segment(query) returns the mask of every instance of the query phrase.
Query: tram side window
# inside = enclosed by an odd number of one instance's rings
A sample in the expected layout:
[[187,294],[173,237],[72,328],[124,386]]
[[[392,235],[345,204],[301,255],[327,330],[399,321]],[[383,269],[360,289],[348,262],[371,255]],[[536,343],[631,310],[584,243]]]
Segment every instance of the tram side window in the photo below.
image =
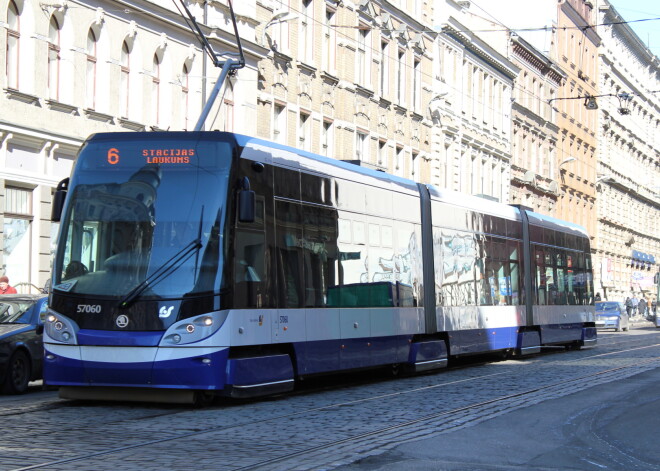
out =
[[304,306],[309,307],[323,307],[327,305],[328,288],[335,285],[338,249],[337,244],[337,222],[338,218],[336,210],[321,208],[313,206],[303,206],[303,227],[304,237],[302,246],[303,250],[305,293]]
[[303,239],[302,228],[302,213],[300,204],[281,201],[276,201],[275,215],[276,245],[275,254],[277,269],[277,276],[278,306],[282,308],[295,308],[304,306],[303,277],[303,262],[302,243]]
[[440,243],[441,247],[437,247],[433,250],[439,249],[442,253],[442,267],[443,275],[441,288],[441,296],[444,306],[456,306],[475,305],[477,300],[475,298],[475,273],[482,274],[481,268],[477,263],[477,243],[473,234],[446,230],[442,230],[440,239],[434,236],[435,244]]
[[[478,283],[478,290],[480,295],[479,302],[480,305],[510,305],[514,304],[514,286],[512,279],[512,266],[515,266],[515,276],[518,276],[517,269],[517,263],[509,261],[511,256],[509,243],[506,240],[492,237],[485,237],[485,244],[482,249],[482,261],[476,265],[483,265],[485,268],[482,280],[477,277]],[[517,292],[517,281],[516,279],[515,286]],[[514,247],[514,252],[517,251]],[[515,297],[517,300],[517,293]]]
[[544,250],[537,248],[535,251],[535,258],[536,274],[535,278],[536,282],[536,287],[535,291],[536,297],[536,304],[541,305],[547,305],[547,283]]

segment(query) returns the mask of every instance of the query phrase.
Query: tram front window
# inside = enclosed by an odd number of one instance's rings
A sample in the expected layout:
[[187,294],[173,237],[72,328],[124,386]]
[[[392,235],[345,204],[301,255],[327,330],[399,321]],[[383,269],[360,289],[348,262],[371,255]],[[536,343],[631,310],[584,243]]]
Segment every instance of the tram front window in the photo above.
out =
[[[62,229],[53,289],[77,294],[111,296],[122,298],[139,286],[143,298],[177,298],[187,294],[219,289],[222,279],[222,238],[227,195],[230,155],[223,156],[215,150],[206,153],[215,156],[202,164],[195,162],[170,166],[163,164],[128,165],[108,170],[95,168],[83,159],[90,159],[96,149],[88,147],[81,153],[68,196],[67,211],[62,220]],[[208,143],[199,146],[228,148],[228,144]],[[191,241],[197,241],[190,250]]]

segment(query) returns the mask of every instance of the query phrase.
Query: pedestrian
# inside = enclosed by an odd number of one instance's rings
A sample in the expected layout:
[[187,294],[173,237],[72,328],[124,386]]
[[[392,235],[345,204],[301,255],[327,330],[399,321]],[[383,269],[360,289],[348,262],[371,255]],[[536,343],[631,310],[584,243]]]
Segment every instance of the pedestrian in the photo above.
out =
[[602,300],[600,293],[598,292],[595,297],[595,301],[597,302]]
[[654,316],[657,315],[657,300],[658,299],[654,298],[651,303],[651,309]]
[[632,302],[633,312],[633,316],[636,316],[637,314],[638,305],[639,301],[635,294],[634,296],[633,294]]
[[638,304],[638,310],[639,314],[641,317],[645,317],[646,313],[647,303],[646,299],[642,296],[639,301]]
[[632,312],[633,308],[632,300],[630,297],[626,297],[625,304],[626,309],[628,317],[630,318],[632,316]]
[[7,276],[1,276],[0,279],[0,295],[5,294],[17,294],[17,290],[11,286],[9,284],[9,280]]

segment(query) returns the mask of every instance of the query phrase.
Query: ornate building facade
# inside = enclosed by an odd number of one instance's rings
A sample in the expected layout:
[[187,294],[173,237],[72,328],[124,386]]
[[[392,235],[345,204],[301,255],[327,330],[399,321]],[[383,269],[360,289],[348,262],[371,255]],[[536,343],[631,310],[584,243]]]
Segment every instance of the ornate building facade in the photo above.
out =
[[[50,275],[51,241],[55,240],[58,226],[50,222],[51,195],[59,181],[69,176],[78,149],[90,134],[108,131],[141,131],[153,129],[192,130],[218,75],[173,3],[138,0],[99,1],[95,2],[66,0],[55,2],[31,0],[0,0],[0,61],[3,65],[0,81],[0,224],[2,247],[0,271],[24,292],[43,287]],[[233,86],[211,112],[208,123],[213,129],[234,129],[250,132],[256,120],[256,99],[253,86],[257,80],[257,63],[267,52],[255,43],[255,2],[242,2],[239,23],[247,65],[239,71]],[[197,17],[206,19],[202,27],[215,50],[236,52],[226,1],[187,2]]]
[[427,115],[432,83],[433,35],[425,26],[430,18],[431,5],[427,2],[391,2],[316,0],[257,0],[262,44],[271,51],[259,66],[258,101],[258,134],[262,137],[341,160],[349,161],[419,181],[430,181],[430,137],[431,123]]
[[516,81],[512,117],[513,127],[512,150],[512,182],[510,201],[515,204],[521,204],[543,214],[554,214],[559,194],[557,159],[557,148],[559,137],[559,129],[556,124],[557,116],[551,101],[557,96],[557,91],[567,76],[557,64],[518,35],[511,37],[511,59],[521,69]]
[[432,164],[433,169],[431,182],[439,186],[469,194],[478,195],[508,203],[510,196],[511,148],[511,101],[513,88],[519,69],[489,41],[472,32],[475,23],[470,11],[470,2],[458,2],[447,0],[436,4],[434,24],[439,31],[434,75],[439,78],[434,83],[434,94],[430,104],[433,126]]
[[599,101],[599,132],[597,194],[597,225],[595,249],[595,287],[602,290],[606,299],[621,300],[633,295],[649,299],[657,296],[657,285],[653,284],[660,260],[660,97],[658,93],[660,81],[660,63],[658,58],[644,45],[614,8],[606,0],[598,4],[598,22],[602,24],[600,33],[603,42],[600,51],[599,77],[601,97]]
[[598,114],[592,102],[584,97],[595,97],[598,93],[597,87],[598,77],[598,48],[601,40],[594,28],[596,18],[592,2],[584,0],[561,0],[558,4],[556,43],[554,47],[554,57],[567,76],[557,94],[557,99],[552,102],[558,114],[559,139],[556,157],[556,167],[559,173],[560,193],[554,215],[561,219],[583,225],[592,236],[596,233],[595,198],[597,131]]

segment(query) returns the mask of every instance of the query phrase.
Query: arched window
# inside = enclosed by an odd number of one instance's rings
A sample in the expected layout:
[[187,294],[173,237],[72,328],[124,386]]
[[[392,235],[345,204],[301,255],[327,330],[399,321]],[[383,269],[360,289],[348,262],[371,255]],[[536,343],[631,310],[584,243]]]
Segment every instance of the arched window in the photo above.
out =
[[7,88],[18,89],[19,67],[19,53],[20,31],[20,18],[18,9],[14,1],[10,0],[9,2],[7,16],[7,45],[6,64]]
[[190,125],[189,120],[189,72],[188,65],[184,63],[182,70],[182,74],[180,79],[182,99],[181,100],[181,111],[182,121],[181,125],[183,130],[189,130]]
[[49,26],[49,41],[48,64],[48,82],[49,98],[53,100],[59,100],[60,74],[60,34],[61,28],[60,23],[56,17],[52,15]]
[[124,41],[122,45],[121,58],[120,98],[120,116],[124,118],[129,118],[129,100],[130,66],[130,57],[131,49],[127,41]]
[[160,65],[161,61],[158,54],[154,54],[153,58],[152,67],[152,117],[153,121],[157,126],[160,122],[159,104],[160,100]]
[[93,29],[90,28],[87,36],[86,53],[86,59],[87,63],[86,72],[86,101],[85,105],[87,109],[96,109],[96,95],[97,73],[97,37]]

